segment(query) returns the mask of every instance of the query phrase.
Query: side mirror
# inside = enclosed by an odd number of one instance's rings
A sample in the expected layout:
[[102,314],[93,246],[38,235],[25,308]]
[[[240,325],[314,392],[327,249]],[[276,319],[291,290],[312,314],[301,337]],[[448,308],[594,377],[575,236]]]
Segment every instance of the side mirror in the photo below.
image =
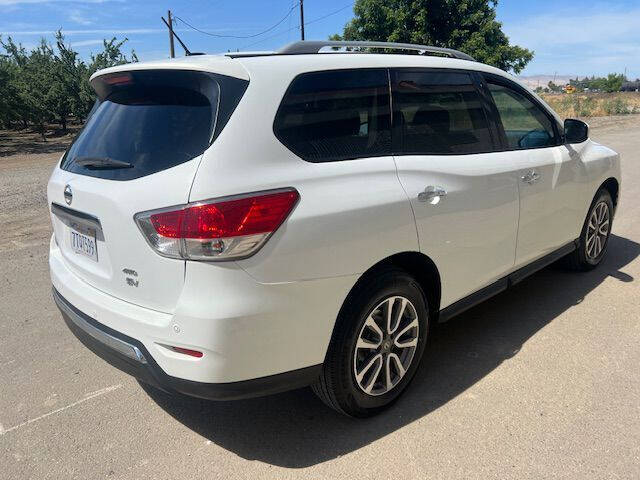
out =
[[565,143],[573,144],[576,143],[581,143],[587,140],[589,136],[589,129],[588,124],[582,121],[575,119],[566,119],[564,122],[564,129]]

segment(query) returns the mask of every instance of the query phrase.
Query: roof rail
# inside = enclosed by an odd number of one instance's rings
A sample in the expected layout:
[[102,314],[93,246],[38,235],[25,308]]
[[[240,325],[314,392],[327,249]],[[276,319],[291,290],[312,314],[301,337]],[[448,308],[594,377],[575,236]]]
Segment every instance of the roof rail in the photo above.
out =
[[314,54],[319,53],[322,48],[329,47],[379,48],[383,49],[408,50],[441,54],[449,56],[453,58],[471,61],[475,61],[474,58],[462,52],[452,49],[432,46],[402,43],[383,42],[371,41],[300,41],[289,44],[277,51],[278,54],[287,54],[291,55],[302,54]]

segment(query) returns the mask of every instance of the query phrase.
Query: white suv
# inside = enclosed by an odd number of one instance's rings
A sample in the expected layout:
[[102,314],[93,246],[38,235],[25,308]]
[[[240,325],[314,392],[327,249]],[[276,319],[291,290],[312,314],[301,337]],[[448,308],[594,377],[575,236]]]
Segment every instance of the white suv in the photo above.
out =
[[[620,187],[619,154],[588,139],[588,126],[577,120],[562,121],[540,98],[503,71],[474,61],[460,52],[426,46],[356,42],[298,42],[277,52],[207,56],[126,65],[98,71],[90,81],[99,99],[86,125],[54,170],[47,189],[54,231],[50,246],[50,267],[55,299],[70,329],[85,345],[117,367],[161,389],[211,399],[230,399],[267,394],[310,385],[330,407],[353,416],[369,416],[394,402],[415,375],[432,324],[446,320],[560,258],[579,271],[593,268],[604,258]],[[366,53],[379,48],[417,54]]]

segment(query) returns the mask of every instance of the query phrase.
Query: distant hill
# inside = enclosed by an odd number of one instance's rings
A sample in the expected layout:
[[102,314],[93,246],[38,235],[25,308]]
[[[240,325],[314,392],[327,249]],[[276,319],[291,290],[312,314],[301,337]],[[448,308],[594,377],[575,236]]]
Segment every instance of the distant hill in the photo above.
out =
[[524,83],[531,88],[534,89],[539,86],[546,87],[551,80],[557,85],[564,85],[569,83],[570,79],[574,79],[577,77],[574,75],[559,75],[543,75],[521,76],[518,77],[519,80]]

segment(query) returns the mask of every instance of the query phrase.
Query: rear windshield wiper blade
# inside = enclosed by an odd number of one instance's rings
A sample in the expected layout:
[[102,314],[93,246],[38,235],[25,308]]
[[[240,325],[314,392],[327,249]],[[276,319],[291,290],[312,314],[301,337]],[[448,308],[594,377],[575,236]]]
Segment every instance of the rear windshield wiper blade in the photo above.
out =
[[133,168],[133,164],[123,161],[113,159],[106,157],[76,157],[73,162],[78,165],[85,167],[89,169],[110,169]]

